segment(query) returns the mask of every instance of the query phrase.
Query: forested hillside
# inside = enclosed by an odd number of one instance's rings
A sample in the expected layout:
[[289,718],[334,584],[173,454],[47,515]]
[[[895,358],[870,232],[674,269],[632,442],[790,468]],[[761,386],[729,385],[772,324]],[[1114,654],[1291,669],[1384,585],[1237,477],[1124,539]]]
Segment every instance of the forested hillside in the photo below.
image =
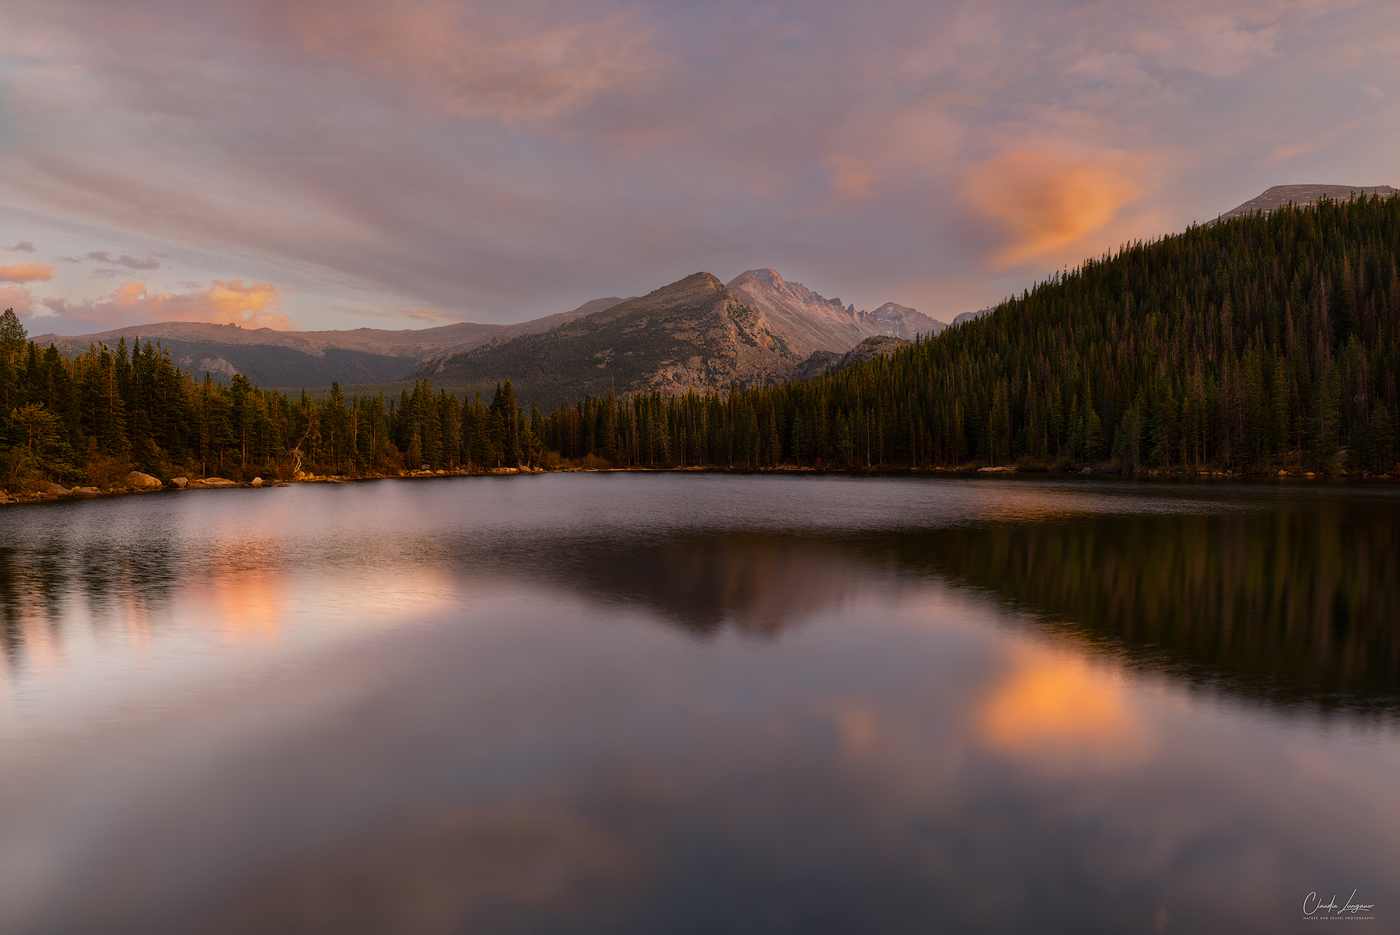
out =
[[591,397],[526,417],[506,380],[487,405],[434,391],[427,380],[397,398],[285,395],[255,388],[242,376],[223,387],[180,371],[157,344],[95,346],[71,359],[29,341],[12,311],[0,323],[0,484],[12,490],[47,479],[103,485],[134,467],[156,475],[286,476],[297,470],[344,474],[465,466],[482,468],[567,459],[620,466],[919,468],[1018,463],[1027,468],[1137,469],[1396,473],[1396,372],[1400,357],[1400,195],[1243,216],[1126,248],[1045,282],[987,315],[905,348],[810,380],[719,392]]
[[713,464],[751,467],[787,463],[847,466],[951,466],[974,462],[1062,468],[1093,463],[1111,469],[1396,471],[1396,375],[1400,336],[1400,196],[1277,210],[1198,227],[1091,261],[999,306],[993,313],[919,342],[889,359],[880,358],[821,378],[746,391],[675,398],[588,399],[550,414],[545,443],[570,457],[594,454],[627,464]]

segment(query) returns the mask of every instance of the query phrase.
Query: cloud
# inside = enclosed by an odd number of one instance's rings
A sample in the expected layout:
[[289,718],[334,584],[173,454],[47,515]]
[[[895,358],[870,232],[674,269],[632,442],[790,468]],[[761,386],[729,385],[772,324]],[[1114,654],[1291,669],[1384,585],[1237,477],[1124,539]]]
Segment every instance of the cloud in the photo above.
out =
[[419,309],[404,309],[398,311],[396,317],[403,317],[411,320],[431,323],[437,325],[462,322],[461,314]]
[[1155,25],[1152,29],[1139,32],[1132,40],[1132,46],[1162,67],[1187,69],[1217,78],[1230,78],[1257,61],[1274,55],[1278,29],[1276,25],[1263,26],[1253,30],[1242,28],[1231,16],[1213,14],[1192,16]]
[[7,309],[13,309],[18,315],[25,316],[29,315],[34,309],[34,297],[32,292],[29,288],[18,285],[0,285],[0,311]]
[[114,257],[107,251],[94,251],[87,254],[88,259],[95,260],[102,262],[119,264],[130,269],[143,270],[152,270],[161,268],[161,262],[153,256],[148,256],[145,260],[126,255]]
[[998,267],[1013,267],[1081,241],[1113,223],[1119,210],[1139,197],[1144,189],[1134,178],[1139,162],[1120,153],[1069,154],[1054,147],[1014,149],[973,167],[968,176],[966,194],[975,209],[997,227],[1001,242],[991,260]]
[[9,248],[5,248],[5,252],[23,252],[32,253],[36,251],[34,244],[29,241],[22,241]]
[[844,156],[831,156],[823,161],[831,174],[831,185],[832,195],[841,200],[863,198],[869,193],[870,185],[874,177],[864,161],[855,158]]
[[245,285],[241,280],[214,281],[210,289],[188,293],[150,293],[145,283],[132,281],[123,283],[110,295],[100,300],[71,303],[63,299],[44,299],[43,303],[52,314],[65,316],[79,322],[117,326],[142,321],[194,321],[296,330],[290,318],[281,311],[280,293],[275,285],[259,282]]
[[39,263],[30,263],[4,267],[0,267],[0,282],[8,282],[17,283],[37,281],[48,281],[52,279],[56,268],[53,264]]
[[274,35],[291,42],[318,59],[349,64],[375,76],[406,84],[417,97],[461,117],[546,118],[575,110],[612,86],[649,68],[653,59],[646,50],[646,38],[626,12],[609,12],[601,5],[570,7],[558,4],[500,4],[482,0],[454,3],[443,0],[408,0],[390,5],[372,0],[280,0],[257,7]]

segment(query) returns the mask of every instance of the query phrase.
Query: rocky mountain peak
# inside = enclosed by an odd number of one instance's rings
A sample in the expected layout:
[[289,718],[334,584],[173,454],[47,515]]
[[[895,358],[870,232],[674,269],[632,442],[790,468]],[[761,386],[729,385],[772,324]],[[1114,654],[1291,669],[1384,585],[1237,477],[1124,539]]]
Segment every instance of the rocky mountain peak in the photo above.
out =
[[1290,184],[1273,186],[1258,196],[1221,215],[1219,219],[1224,220],[1257,212],[1267,212],[1284,207],[1290,203],[1299,206],[1314,204],[1324,197],[1339,201],[1370,195],[1388,196],[1396,193],[1396,189],[1388,185],[1370,186],[1356,186],[1325,184]]
[[899,315],[904,315],[917,312],[914,308],[903,306],[893,302],[887,302],[868,314],[877,317],[887,317]]
[[748,281],[759,283],[777,289],[782,289],[786,287],[786,282],[776,270],[769,268],[747,270],[738,276],[727,285],[731,288],[738,284]]
[[846,307],[839,298],[827,299],[798,282],[786,281],[776,270],[761,268],[746,271],[728,283],[727,288],[746,304],[765,312],[772,326],[795,352],[805,357],[817,352],[843,354],[868,337],[880,334],[909,340],[920,334],[936,334],[947,326],[911,308],[890,301],[873,311],[857,311],[853,305]]

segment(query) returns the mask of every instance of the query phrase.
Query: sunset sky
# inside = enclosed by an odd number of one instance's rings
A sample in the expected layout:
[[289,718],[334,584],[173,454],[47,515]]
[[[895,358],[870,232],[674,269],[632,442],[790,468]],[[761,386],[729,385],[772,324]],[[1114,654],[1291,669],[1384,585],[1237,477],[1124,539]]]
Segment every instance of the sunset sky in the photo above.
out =
[[7,0],[0,8],[0,307],[14,305],[31,333],[85,333],[137,322],[183,319],[303,328],[423,327],[461,320],[511,322],[567,310],[597,296],[640,294],[702,269],[727,280],[747,268],[766,267],[866,309],[893,300],[941,319],[989,305],[1082,258],[1212,218],[1278,183],[1400,184],[1400,5],[1390,0],[1151,0],[1119,2],[869,0],[865,3],[619,0],[485,2],[334,0]]

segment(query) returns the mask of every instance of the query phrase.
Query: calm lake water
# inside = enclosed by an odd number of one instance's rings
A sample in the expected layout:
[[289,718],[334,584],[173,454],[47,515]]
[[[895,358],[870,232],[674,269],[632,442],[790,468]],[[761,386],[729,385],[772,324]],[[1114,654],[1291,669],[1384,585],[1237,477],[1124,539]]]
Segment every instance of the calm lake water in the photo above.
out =
[[[1396,486],[689,475],[576,474],[170,493],[4,509],[0,521],[0,925],[4,933],[912,932],[1398,932],[1400,923],[1400,489]],[[1353,892],[1370,921],[1314,921],[1301,908],[1309,892],[1344,903]]]

